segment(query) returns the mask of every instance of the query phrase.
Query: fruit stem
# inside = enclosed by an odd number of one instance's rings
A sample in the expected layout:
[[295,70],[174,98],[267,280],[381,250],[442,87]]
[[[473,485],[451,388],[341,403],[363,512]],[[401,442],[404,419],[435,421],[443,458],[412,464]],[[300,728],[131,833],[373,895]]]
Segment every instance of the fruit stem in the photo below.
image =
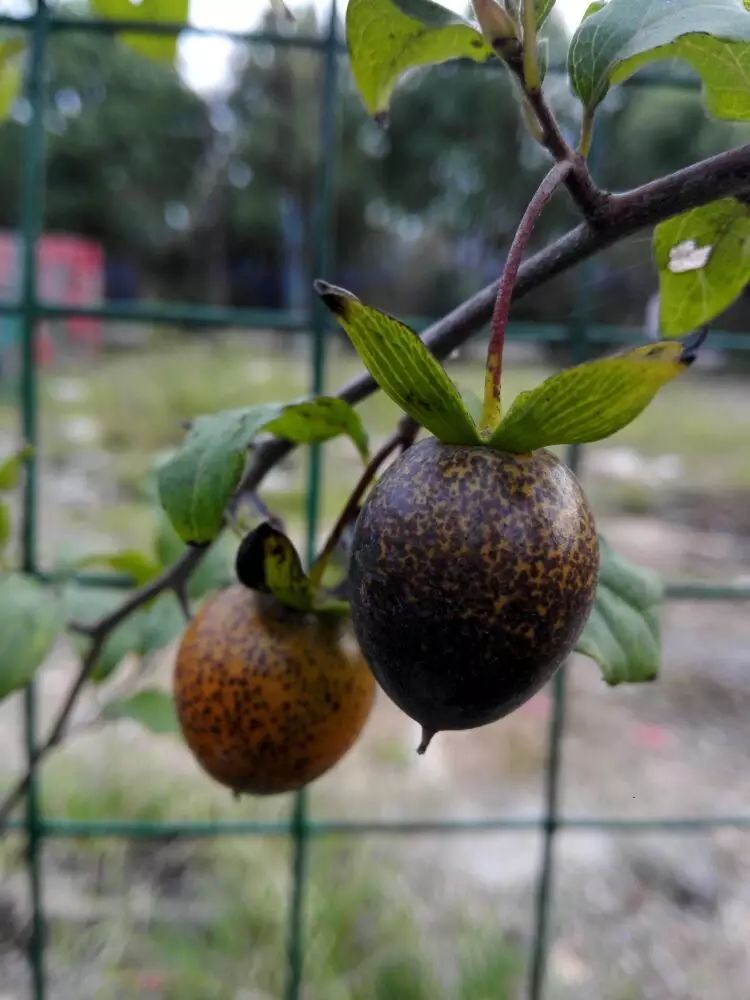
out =
[[480,433],[487,438],[499,424],[502,414],[501,397],[502,361],[506,330],[514,288],[524,252],[538,218],[555,191],[573,169],[573,163],[568,159],[555,164],[544,178],[531,200],[518,227],[508,254],[500,281],[492,319],[491,332],[487,355],[483,409],[480,420]]
[[421,741],[417,749],[417,753],[420,755],[424,755],[435,735],[435,731],[429,730],[423,726],[422,731]]
[[403,417],[399,422],[397,429],[384,443],[371,459],[354,489],[320,553],[310,571],[309,578],[313,588],[318,588],[331,556],[336,548],[347,525],[356,517],[361,499],[382,465],[391,454],[400,447],[402,452],[412,445],[420,426],[410,417]]

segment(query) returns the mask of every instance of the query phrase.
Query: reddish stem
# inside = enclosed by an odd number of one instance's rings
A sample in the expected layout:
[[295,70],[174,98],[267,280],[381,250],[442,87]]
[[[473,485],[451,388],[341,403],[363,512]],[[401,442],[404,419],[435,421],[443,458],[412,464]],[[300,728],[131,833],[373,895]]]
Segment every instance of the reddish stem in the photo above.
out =
[[487,357],[484,405],[481,424],[483,429],[491,431],[499,420],[500,406],[503,350],[512,297],[523,255],[538,218],[553,194],[573,168],[572,161],[566,160],[555,164],[544,178],[531,200],[516,231],[500,281],[492,318],[491,333]]
[[403,417],[399,423],[397,430],[389,437],[371,459],[351,495],[309,574],[310,579],[314,586],[319,586],[329,560],[340,540],[346,527],[357,514],[359,502],[381,466],[396,449],[406,450],[413,442],[420,427],[411,417]]

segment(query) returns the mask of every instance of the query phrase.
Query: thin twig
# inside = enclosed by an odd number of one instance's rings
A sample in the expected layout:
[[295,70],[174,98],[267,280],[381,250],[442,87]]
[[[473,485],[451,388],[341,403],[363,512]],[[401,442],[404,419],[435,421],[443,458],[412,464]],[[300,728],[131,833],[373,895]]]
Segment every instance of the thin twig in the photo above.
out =
[[487,357],[483,411],[480,421],[480,432],[491,433],[499,421],[501,414],[501,391],[502,363],[505,335],[514,290],[523,255],[538,218],[551,197],[573,168],[568,159],[554,165],[542,181],[530,202],[518,226],[503,269],[493,313]]
[[573,164],[573,170],[566,176],[566,185],[573,200],[586,220],[593,226],[598,225],[601,216],[606,213],[609,195],[597,186],[590,173],[583,149],[579,152],[573,149],[564,136],[553,110],[548,103],[541,87],[528,86],[526,81],[525,44],[523,57],[507,61],[508,68],[516,79],[524,98],[526,106],[537,122],[540,132],[537,138],[556,162],[569,161]]
[[360,501],[382,465],[393,452],[400,448],[404,450],[412,444],[420,427],[411,417],[404,417],[400,421],[397,429],[384,443],[371,459],[351,495],[310,571],[309,578],[314,587],[319,585],[330,558],[337,546],[347,526],[356,516]]

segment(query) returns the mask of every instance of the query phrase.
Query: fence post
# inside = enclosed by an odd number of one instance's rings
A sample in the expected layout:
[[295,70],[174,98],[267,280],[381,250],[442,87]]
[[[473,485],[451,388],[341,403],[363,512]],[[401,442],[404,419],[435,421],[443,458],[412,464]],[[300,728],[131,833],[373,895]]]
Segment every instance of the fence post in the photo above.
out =
[[[20,388],[22,434],[25,442],[36,449],[38,441],[36,347],[37,259],[38,243],[43,224],[44,168],[44,83],[48,13],[45,0],[37,0],[33,23],[25,92],[32,111],[24,132],[20,220],[22,265],[22,358]],[[27,859],[32,917],[28,954],[35,1000],[45,1000],[45,932],[42,896],[41,843],[41,820],[35,759],[37,748],[36,691],[33,680],[24,691],[24,731],[26,758],[30,776],[26,794]],[[37,459],[34,451],[27,461],[22,506],[21,563],[24,573],[34,573],[37,568],[36,547],[37,537]]]
[[[534,909],[534,933],[530,967],[529,1000],[543,1000],[546,970],[550,941],[550,920],[554,883],[554,851],[556,834],[559,828],[560,794],[562,767],[562,744],[565,728],[567,666],[563,665],[554,678],[552,692],[552,711],[549,725],[547,758],[544,775],[544,812],[541,826],[543,839],[542,856],[536,887]],[[567,340],[570,350],[570,363],[579,364],[588,358],[590,347],[588,328],[592,305],[592,291],[589,285],[596,266],[588,260],[580,268],[576,297],[568,328]],[[595,134],[589,159],[591,169],[595,170],[600,163],[605,146],[602,127]],[[566,451],[566,462],[574,473],[579,474],[583,449],[578,445],[570,445]]]
[[[332,0],[324,52],[323,78],[321,92],[319,159],[316,199],[312,230],[312,278],[328,274],[332,257],[333,176],[336,151],[336,94],[338,75],[338,21],[337,0]],[[299,1000],[304,957],[304,908],[309,836],[306,793],[302,791],[295,796],[292,819],[292,886],[288,934],[286,1000]],[[324,391],[325,377],[327,321],[325,310],[316,296],[312,295],[309,316],[312,345],[310,392],[318,394]],[[322,453],[319,445],[313,445],[309,450],[306,514],[307,527],[306,554],[308,565],[312,564],[315,554],[322,474]]]

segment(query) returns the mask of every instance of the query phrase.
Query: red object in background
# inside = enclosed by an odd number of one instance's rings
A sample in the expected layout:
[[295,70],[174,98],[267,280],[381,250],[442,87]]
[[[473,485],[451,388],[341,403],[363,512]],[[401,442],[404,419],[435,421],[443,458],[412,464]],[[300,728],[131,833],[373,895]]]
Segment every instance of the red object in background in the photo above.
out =
[[[105,256],[100,243],[78,236],[66,235],[43,235],[37,243],[37,294],[44,303],[74,308],[100,306],[104,300]],[[58,352],[64,352],[67,347],[83,348],[89,353],[97,353],[102,344],[102,322],[98,317],[73,316],[68,318],[42,322],[37,332],[37,362],[41,365],[50,365]],[[0,235],[0,298],[6,301],[17,301],[21,293],[20,241],[16,233],[4,230]],[[7,348],[15,337],[6,330],[2,345]]]

